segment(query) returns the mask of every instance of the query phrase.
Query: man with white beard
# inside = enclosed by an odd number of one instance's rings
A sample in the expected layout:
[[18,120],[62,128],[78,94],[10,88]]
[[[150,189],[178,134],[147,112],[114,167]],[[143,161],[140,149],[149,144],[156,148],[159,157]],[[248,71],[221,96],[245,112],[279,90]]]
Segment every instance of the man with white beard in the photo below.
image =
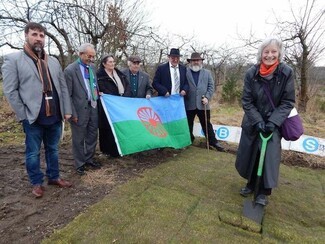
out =
[[209,145],[213,147],[220,152],[225,150],[216,138],[212,125],[210,121],[210,110],[209,101],[211,101],[214,91],[214,85],[215,83],[209,70],[203,68],[203,62],[204,58],[201,57],[200,53],[195,52],[191,54],[191,58],[186,60],[189,62],[189,66],[187,69],[187,77],[189,85],[189,90],[187,94],[184,98],[189,128],[190,133],[192,142],[193,142],[195,138],[193,134],[193,125],[196,114],[199,119],[203,132],[208,141]]

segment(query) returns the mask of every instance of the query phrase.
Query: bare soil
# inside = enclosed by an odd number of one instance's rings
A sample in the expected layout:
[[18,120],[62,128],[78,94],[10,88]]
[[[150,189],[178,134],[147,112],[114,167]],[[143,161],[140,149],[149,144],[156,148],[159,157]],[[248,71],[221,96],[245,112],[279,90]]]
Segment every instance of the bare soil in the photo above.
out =
[[[101,169],[94,171],[88,171],[86,175],[81,177],[75,173],[72,154],[70,144],[66,144],[61,145],[60,154],[60,167],[61,177],[70,181],[73,183],[73,187],[68,189],[62,189],[55,186],[48,186],[45,178],[44,185],[46,189],[43,197],[39,199],[35,199],[31,193],[32,188],[29,183],[26,172],[24,162],[24,146],[10,146],[0,148],[0,237],[0,243],[40,243],[42,239],[50,235],[55,229],[59,229],[65,226],[75,217],[86,210],[91,205],[99,201],[110,193],[114,187],[121,184],[134,177],[138,176],[146,169],[154,167],[159,164],[169,157],[173,157],[182,152],[182,150],[162,149],[164,150],[154,150],[120,158],[110,158],[100,155],[95,156],[103,165]],[[320,168],[324,169],[324,165],[320,163],[321,158],[314,157],[291,152],[284,152],[284,159],[288,164],[315,168]],[[229,153],[236,153],[236,145],[224,144]],[[205,142],[197,142],[196,146],[205,147]],[[44,157],[42,163],[43,173],[45,168]]]

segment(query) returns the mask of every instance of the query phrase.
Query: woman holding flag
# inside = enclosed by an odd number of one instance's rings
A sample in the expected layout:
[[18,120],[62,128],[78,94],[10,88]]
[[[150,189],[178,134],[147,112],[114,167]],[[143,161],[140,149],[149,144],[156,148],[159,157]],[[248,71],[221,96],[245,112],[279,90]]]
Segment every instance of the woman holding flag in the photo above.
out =
[[[129,84],[125,75],[119,70],[115,66],[115,62],[113,54],[105,54],[101,60],[100,66],[97,72],[97,76],[99,92],[100,95],[104,94],[108,94],[118,96],[123,96],[130,97],[131,95]],[[113,157],[118,157],[119,155],[114,136],[102,105],[100,101],[99,106],[99,143],[100,151],[104,154],[109,155]]]

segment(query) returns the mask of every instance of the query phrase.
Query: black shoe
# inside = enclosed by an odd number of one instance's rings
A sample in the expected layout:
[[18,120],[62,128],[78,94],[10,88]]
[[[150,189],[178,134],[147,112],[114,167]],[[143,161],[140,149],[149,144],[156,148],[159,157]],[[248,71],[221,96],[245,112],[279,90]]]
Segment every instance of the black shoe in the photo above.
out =
[[245,197],[246,197],[253,193],[253,190],[252,190],[246,186],[247,187],[243,187],[240,191],[240,195],[244,196]]
[[85,166],[86,168],[97,169],[101,168],[101,164],[99,162],[93,161],[94,162],[89,162],[85,163]]
[[255,202],[257,204],[259,204],[265,206],[268,204],[268,200],[266,195],[262,194],[261,194],[257,196]]
[[225,150],[223,146],[218,142],[214,144],[209,144],[217,150],[217,151],[224,152]]
[[85,173],[85,169],[84,165],[82,166],[80,166],[80,167],[76,169],[77,174],[81,176],[87,174]]

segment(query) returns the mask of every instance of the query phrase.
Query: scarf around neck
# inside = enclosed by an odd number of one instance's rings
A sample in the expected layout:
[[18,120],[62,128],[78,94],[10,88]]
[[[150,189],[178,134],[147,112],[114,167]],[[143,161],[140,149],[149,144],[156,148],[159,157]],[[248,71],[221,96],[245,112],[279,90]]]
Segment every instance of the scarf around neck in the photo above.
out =
[[118,89],[118,94],[119,92],[120,96],[123,96],[124,92],[125,92],[124,87],[120,78],[115,69],[114,68],[111,75],[108,71],[105,70],[105,71],[114,82],[116,85]]
[[80,58],[78,58],[78,62],[84,69],[84,79],[85,79],[89,80],[89,84],[91,92],[91,97],[93,101],[96,101],[98,98],[98,93],[96,83],[94,78],[94,74],[93,70],[91,66],[86,64],[82,62]]
[[273,65],[269,66],[267,66],[262,62],[260,66],[259,74],[263,77],[264,77],[268,76],[274,72],[277,67],[279,63],[278,59]]
[[35,54],[32,50],[26,42],[23,48],[24,52],[28,57],[32,59],[35,64],[37,68],[40,79],[42,83],[43,88],[43,92],[45,100],[46,116],[52,116],[56,114],[56,108],[54,99],[53,94],[53,89],[51,79],[48,68],[48,55],[44,52],[46,51],[42,50],[43,55],[43,59]]

